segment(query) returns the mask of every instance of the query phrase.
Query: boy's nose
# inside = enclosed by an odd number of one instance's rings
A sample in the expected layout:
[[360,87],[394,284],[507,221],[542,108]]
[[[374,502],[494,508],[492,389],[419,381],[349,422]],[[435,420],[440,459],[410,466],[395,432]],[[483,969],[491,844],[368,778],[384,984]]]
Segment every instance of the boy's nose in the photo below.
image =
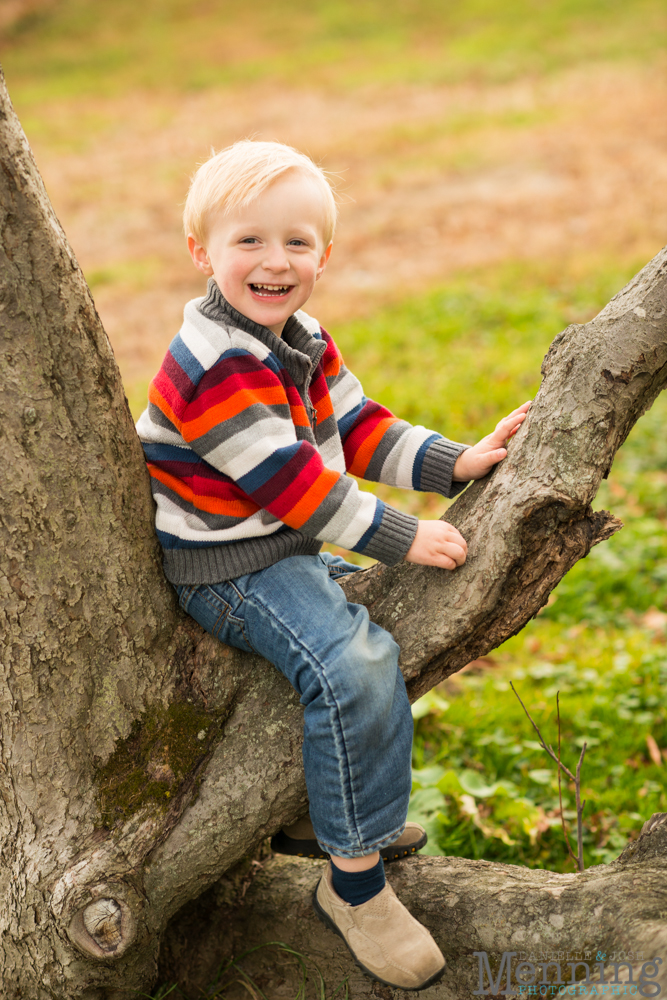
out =
[[288,270],[290,265],[285,251],[282,246],[268,247],[261,265],[266,269],[276,272]]

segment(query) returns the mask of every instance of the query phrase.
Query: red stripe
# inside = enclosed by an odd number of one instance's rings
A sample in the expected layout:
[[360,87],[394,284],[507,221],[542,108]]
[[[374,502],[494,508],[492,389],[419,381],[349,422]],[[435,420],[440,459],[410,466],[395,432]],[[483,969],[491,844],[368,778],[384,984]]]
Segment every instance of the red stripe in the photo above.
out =
[[[315,453],[300,472],[267,508],[275,516],[281,519],[295,507],[304,495],[317,480],[322,471],[323,466],[319,454]],[[291,524],[292,527],[299,527],[299,524]],[[271,481],[265,485],[269,486]]]
[[206,410],[225,402],[237,393],[245,390],[252,392],[264,389],[274,389],[279,386],[283,392],[284,390],[272,372],[264,370],[241,375],[237,373],[226,378],[198,393],[192,401],[188,409],[188,420],[196,419],[203,414]]

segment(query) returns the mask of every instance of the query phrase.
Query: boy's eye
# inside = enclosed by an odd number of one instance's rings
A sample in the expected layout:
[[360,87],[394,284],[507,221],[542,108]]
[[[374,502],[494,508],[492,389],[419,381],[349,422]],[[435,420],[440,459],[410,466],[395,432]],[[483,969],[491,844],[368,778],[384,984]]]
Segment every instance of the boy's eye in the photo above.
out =
[[305,240],[299,238],[294,238],[288,242],[288,246],[303,246],[307,245]]
[[254,244],[258,242],[257,238],[251,237],[245,237],[247,238],[243,238],[240,242],[244,244]]

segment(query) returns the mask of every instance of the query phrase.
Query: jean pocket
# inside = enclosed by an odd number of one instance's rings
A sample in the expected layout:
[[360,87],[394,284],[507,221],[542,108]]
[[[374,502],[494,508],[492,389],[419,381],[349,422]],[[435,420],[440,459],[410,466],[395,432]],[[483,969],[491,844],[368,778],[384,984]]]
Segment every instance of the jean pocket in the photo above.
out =
[[180,606],[207,631],[217,638],[222,638],[221,633],[232,609],[230,603],[219,593],[211,587],[206,585],[177,588]]
[[222,584],[177,587],[180,606],[208,632],[221,642],[249,652],[255,651],[248,640],[244,629],[243,612],[243,596],[230,580]]
[[360,571],[361,567],[352,564],[339,557],[340,561],[333,563],[329,563],[327,567],[330,578],[334,580],[338,580],[351,574]]

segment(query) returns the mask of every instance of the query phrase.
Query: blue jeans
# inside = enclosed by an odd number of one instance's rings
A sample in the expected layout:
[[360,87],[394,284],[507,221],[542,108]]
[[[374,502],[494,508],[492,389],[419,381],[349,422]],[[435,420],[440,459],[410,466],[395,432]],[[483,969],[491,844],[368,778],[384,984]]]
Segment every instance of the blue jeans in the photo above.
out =
[[303,759],[313,825],[322,850],[340,857],[362,857],[392,843],[404,829],[411,786],[412,719],[403,677],[398,665],[399,648],[389,633],[370,621],[365,607],[348,602],[336,580],[358,569],[338,556],[326,554],[288,557],[261,571],[215,585],[177,585],[180,605],[211,634],[228,645],[259,653],[276,665],[298,692],[304,709]]

